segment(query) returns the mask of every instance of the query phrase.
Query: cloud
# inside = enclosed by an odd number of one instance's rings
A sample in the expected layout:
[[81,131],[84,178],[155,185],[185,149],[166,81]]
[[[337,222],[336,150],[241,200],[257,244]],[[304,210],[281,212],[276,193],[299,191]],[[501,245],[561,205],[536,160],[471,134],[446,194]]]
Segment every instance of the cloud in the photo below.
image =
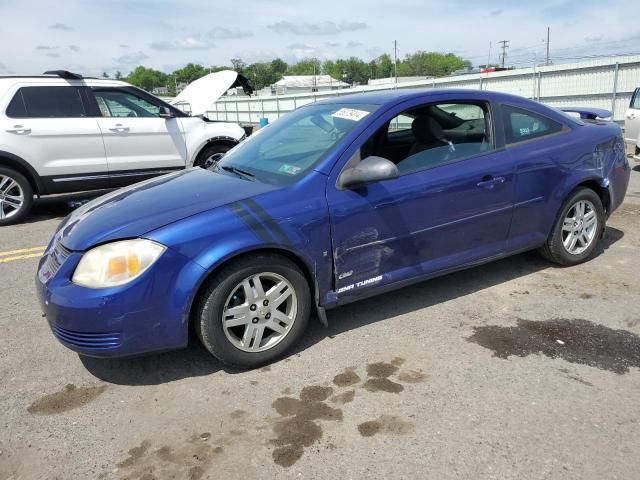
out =
[[133,53],[124,55],[117,58],[115,60],[118,64],[127,65],[134,65],[138,64],[142,61],[149,58],[145,53],[139,51]]
[[300,50],[315,50],[315,47],[312,46],[307,44],[299,43],[288,44],[287,48],[291,49]]
[[68,45],[68,48],[73,51],[75,52],[79,52],[80,51],[80,47],[72,44],[73,45]]
[[120,44],[119,47],[124,49],[128,49],[129,47],[129,45],[125,44]]
[[194,36],[189,36],[184,38],[167,41],[153,42],[149,45],[152,49],[160,51],[177,50],[199,50],[212,48],[216,46],[211,40],[205,39],[198,35]]
[[324,35],[332,35],[366,29],[368,24],[360,22],[343,22],[337,23],[330,21],[326,21],[318,23],[304,24],[294,24],[287,21],[282,21],[266,26],[277,33],[283,34],[288,33],[301,36]]
[[359,47],[363,45],[361,42],[355,41],[349,41],[346,46],[352,48]]
[[600,42],[603,38],[603,36],[598,34],[599,35],[590,35],[584,38],[584,41],[587,42],[591,43],[596,42]]
[[325,42],[325,46],[335,48],[337,48],[342,46],[342,44],[338,42]]
[[39,45],[38,44],[35,48],[36,50],[45,51],[57,50],[60,47],[55,46]]
[[224,27],[216,27],[208,32],[209,38],[214,39],[222,40],[227,39],[236,39],[252,37],[254,33],[247,31],[233,31],[228,29]]
[[55,53],[51,52],[52,53],[47,53],[46,56],[53,58],[59,58],[60,56],[60,54],[59,53]]
[[500,16],[503,12],[503,10],[501,9],[496,9],[498,10],[494,10],[490,11],[490,16],[496,17],[494,16]]
[[74,29],[70,26],[62,23],[54,23],[56,24],[49,25],[48,28],[54,30],[60,30],[69,31]]

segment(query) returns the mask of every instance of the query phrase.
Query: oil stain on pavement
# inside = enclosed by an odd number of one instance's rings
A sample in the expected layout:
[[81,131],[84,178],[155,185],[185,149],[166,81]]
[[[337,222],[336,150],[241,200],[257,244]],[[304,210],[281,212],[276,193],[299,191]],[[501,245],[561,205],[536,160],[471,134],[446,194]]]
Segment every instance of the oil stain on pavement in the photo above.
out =
[[[277,398],[272,405],[281,418],[274,423],[272,430],[276,437],[269,442],[276,447],[271,453],[275,463],[286,468],[292,466],[303,456],[305,449],[322,439],[323,429],[320,421],[341,421],[344,415],[343,410],[329,406],[326,402],[343,405],[353,402],[357,391],[353,389],[335,392],[334,387],[314,385],[305,387],[300,392],[299,399],[289,396]],[[407,383],[423,382],[426,377],[421,370],[399,371],[400,366],[404,364],[404,359],[396,357],[390,363],[378,362],[368,364],[366,370],[368,379],[360,386],[368,392],[401,393],[405,387],[389,378],[397,374],[398,379]],[[383,415],[374,420],[361,423],[357,428],[363,437],[370,437],[377,434],[387,434],[396,435],[408,433],[414,429],[413,424],[394,416]],[[361,377],[355,372],[356,368],[348,368],[333,378],[333,384],[338,388],[352,387],[361,382]]]
[[522,357],[540,353],[551,358],[561,358],[568,362],[586,365],[620,374],[628,373],[631,367],[640,368],[640,337],[626,330],[616,330],[582,319],[572,319],[558,318],[544,321],[517,320],[517,325],[512,327],[488,326],[475,327],[473,335],[467,339],[493,351],[494,356],[505,359],[512,355]]
[[[197,480],[203,477],[217,456],[224,452],[223,446],[215,445],[210,443],[211,434],[207,432],[202,434],[193,436],[185,442],[177,446],[163,445],[157,448],[152,448],[152,443],[148,440],[144,440],[140,445],[129,450],[128,457],[117,465],[117,469],[114,473],[123,474],[121,480],[147,480],[159,478],[182,478],[192,480]],[[100,478],[105,478],[108,474],[103,474]]]
[[82,406],[91,402],[103,393],[107,387],[106,385],[89,387],[77,387],[72,384],[68,384],[63,390],[55,393],[46,395],[35,401],[27,408],[29,413],[39,415],[50,415],[59,414]]

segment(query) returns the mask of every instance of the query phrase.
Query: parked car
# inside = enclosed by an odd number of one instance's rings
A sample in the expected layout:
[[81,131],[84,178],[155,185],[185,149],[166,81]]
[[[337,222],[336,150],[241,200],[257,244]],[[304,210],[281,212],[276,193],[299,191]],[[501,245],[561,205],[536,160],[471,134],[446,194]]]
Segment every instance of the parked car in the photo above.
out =
[[235,72],[225,71],[211,74],[190,84],[175,100],[176,104],[190,104],[191,115],[123,81],[86,78],[63,70],[39,76],[0,76],[0,226],[18,222],[29,212],[34,196],[123,186],[171,171],[203,163],[214,154],[225,152],[244,139],[245,131],[238,124],[209,121],[204,115],[208,107],[233,86],[243,86],[250,94],[251,88],[245,78]]
[[631,147],[634,154],[634,159],[638,162],[640,162],[640,88],[637,88],[634,93],[630,102],[629,108],[627,109],[625,117],[625,142]]
[[291,112],[236,147],[209,169],[192,169],[159,177],[96,199],[73,212],[54,235],[39,266],[36,283],[42,306],[56,339],[83,355],[116,357],[185,347],[191,327],[211,354],[232,366],[255,367],[280,357],[299,341],[313,311],[326,324],[326,310],[406,285],[531,249],[539,249],[546,258],[561,265],[575,265],[590,258],[603,232],[607,218],[623,202],[630,174],[621,131],[617,124],[591,119],[603,113],[574,108],[586,119],[582,120],[520,97],[483,91],[434,89],[364,93],[321,101]]

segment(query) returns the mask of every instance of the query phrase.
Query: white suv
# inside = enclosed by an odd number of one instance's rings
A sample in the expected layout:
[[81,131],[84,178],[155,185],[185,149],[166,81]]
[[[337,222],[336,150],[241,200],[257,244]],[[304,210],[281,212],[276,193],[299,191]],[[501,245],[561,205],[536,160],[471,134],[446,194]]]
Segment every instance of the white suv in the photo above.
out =
[[125,82],[104,79],[86,78],[64,71],[55,71],[39,76],[0,76],[0,226],[17,222],[30,211],[34,196],[123,186],[176,169],[200,165],[215,154],[225,152],[244,139],[245,131],[239,124],[209,121],[205,116],[206,109],[231,87],[242,86],[248,94],[252,91],[245,78],[232,71],[227,71],[211,74],[190,84],[172,103],[191,105],[191,115]]
[[637,88],[633,95],[625,116],[625,141],[634,151],[634,159],[638,162],[640,162],[640,88]]

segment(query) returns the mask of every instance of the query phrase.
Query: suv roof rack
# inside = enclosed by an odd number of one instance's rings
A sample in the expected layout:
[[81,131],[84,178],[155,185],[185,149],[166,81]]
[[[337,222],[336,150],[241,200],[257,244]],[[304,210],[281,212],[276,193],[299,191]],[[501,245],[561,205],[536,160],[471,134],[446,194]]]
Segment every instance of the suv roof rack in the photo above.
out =
[[69,79],[81,79],[85,78],[82,75],[67,71],[68,70],[53,70],[49,71],[46,71],[42,74],[47,75],[56,75],[62,78]]

